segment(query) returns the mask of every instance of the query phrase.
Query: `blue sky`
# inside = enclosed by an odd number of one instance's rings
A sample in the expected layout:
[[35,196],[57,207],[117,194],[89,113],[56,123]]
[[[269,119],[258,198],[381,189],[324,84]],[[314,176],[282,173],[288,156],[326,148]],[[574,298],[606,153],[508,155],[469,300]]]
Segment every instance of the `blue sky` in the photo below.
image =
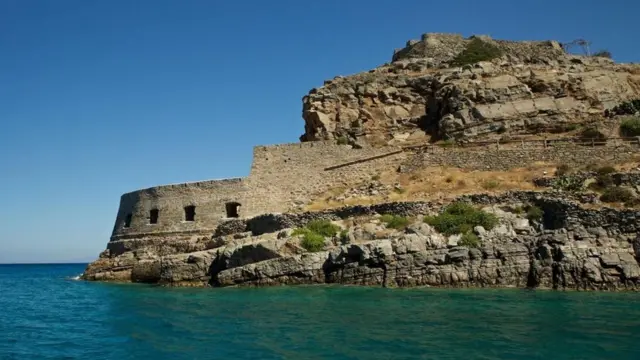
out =
[[253,145],[296,142],[303,131],[301,99],[311,88],[321,86],[323,80],[367,70],[390,60],[393,50],[426,32],[456,32],[464,35],[489,34],[495,38],[568,41],[580,37],[592,40],[594,49],[607,48],[618,62],[638,61],[636,16],[640,11],[640,3],[628,0],[484,1],[329,0],[317,1],[281,0],[267,1],[159,0],[1,0],[0,11],[0,262],[55,262],[91,260],[104,249],[111,232],[121,193],[158,184],[248,175]]

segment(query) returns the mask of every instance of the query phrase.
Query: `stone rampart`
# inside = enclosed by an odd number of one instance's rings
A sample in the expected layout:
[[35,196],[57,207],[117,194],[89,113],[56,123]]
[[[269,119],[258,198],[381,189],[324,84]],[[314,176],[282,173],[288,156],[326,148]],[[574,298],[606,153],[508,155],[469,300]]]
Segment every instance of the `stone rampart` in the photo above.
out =
[[[249,218],[264,214],[292,212],[332,189],[354,186],[384,171],[397,170],[407,172],[430,166],[444,166],[480,170],[505,170],[526,167],[534,162],[567,163],[576,166],[594,163],[613,163],[625,161],[638,151],[637,145],[622,142],[600,146],[583,146],[557,143],[544,148],[530,148],[523,142],[523,148],[499,148],[495,144],[471,149],[434,147],[414,148],[402,148],[390,146],[376,148],[372,147],[354,148],[349,145],[339,145],[330,141],[312,142],[255,147],[250,175],[245,178],[206,181],[154,187],[123,194],[111,241],[137,239],[158,239],[182,241],[211,235],[219,224],[232,218]],[[187,217],[190,205],[194,207],[194,215],[192,220]]]
[[547,148],[520,149],[516,148],[497,149],[494,145],[494,149],[488,148],[484,150],[469,150],[463,149],[430,147],[417,153],[401,165],[401,172],[409,172],[429,166],[444,166],[461,168],[473,170],[492,170],[501,171],[526,167],[536,162],[541,162],[553,164],[569,164],[573,167],[584,166],[596,163],[618,163],[628,160],[638,151],[638,147],[630,144],[622,145],[591,146],[567,145],[551,146]]
[[395,61],[418,58],[432,58],[438,63],[448,63],[458,54],[464,51],[470,41],[474,38],[480,38],[481,40],[491,42],[501,49],[505,54],[516,57],[525,62],[535,62],[544,57],[548,59],[555,59],[566,54],[562,48],[561,44],[556,41],[518,41],[494,40],[490,37],[485,35],[478,35],[466,38],[459,34],[443,33],[427,33],[422,35],[421,40],[409,40],[404,48],[395,50],[392,60]]
[[[163,234],[168,236],[185,233],[197,234],[203,232],[212,232],[216,225],[223,219],[227,218],[226,204],[243,203],[247,190],[242,178],[235,179],[213,180],[153,187],[124,194],[121,198],[112,236],[112,240],[158,235]],[[188,206],[194,206],[193,220],[187,218]],[[238,213],[242,214],[241,206]]]
[[[134,239],[163,238],[184,240],[189,238],[212,234],[218,223],[233,217],[249,217],[272,212],[287,212],[308,202],[311,198],[336,186],[349,186],[370,178],[377,173],[398,164],[407,154],[396,147],[354,149],[349,145],[338,145],[333,142],[310,142],[255,147],[250,175],[244,178],[205,181],[153,187],[124,194],[121,198],[120,205],[112,235],[111,241]],[[328,172],[324,169],[344,163],[351,163],[346,167]],[[188,218],[188,207],[193,207],[194,216],[192,220]]]
[[[366,147],[356,149],[348,145],[338,145],[332,141],[311,142],[255,147],[251,172],[246,182],[251,192],[251,204],[248,210],[250,214],[255,215],[271,212],[285,212],[308,202],[314,196],[336,187],[356,184],[398,164],[401,160],[406,158],[406,152],[399,152],[400,147],[384,147],[380,148]],[[354,164],[329,171],[324,170],[350,161]],[[359,161],[363,159],[371,159],[368,161]]]

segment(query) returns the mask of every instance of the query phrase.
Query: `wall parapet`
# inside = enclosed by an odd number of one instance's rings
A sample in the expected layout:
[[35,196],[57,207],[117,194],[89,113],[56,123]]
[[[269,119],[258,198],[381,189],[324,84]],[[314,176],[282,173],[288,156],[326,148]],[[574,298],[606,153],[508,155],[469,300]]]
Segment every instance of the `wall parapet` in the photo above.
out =
[[166,189],[167,190],[184,188],[192,186],[203,186],[212,184],[215,185],[219,185],[236,184],[241,183],[245,179],[241,177],[234,178],[228,178],[216,179],[202,180],[187,182],[158,185],[131,191],[123,194],[122,196],[129,196],[134,193],[155,191],[162,190]]

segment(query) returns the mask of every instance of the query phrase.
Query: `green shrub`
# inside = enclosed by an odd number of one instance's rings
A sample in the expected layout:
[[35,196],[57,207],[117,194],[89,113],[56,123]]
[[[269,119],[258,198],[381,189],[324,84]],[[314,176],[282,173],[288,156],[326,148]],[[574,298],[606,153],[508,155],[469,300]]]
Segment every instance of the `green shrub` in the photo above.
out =
[[622,202],[629,202],[633,200],[634,196],[632,192],[628,188],[614,186],[612,187],[606,188],[600,198],[601,201],[609,203]]
[[313,220],[306,225],[306,228],[310,231],[325,237],[331,237],[335,236],[339,232],[341,228],[328,220]]
[[476,234],[472,232],[467,232],[463,234],[458,242],[458,245],[465,246],[472,248],[476,248],[480,246],[480,240]]
[[332,223],[328,220],[313,220],[304,227],[295,229],[291,235],[302,235],[301,246],[311,252],[320,251],[324,248],[325,237],[333,237],[340,231],[340,227]]
[[561,176],[553,180],[552,185],[553,188],[565,191],[572,192],[578,192],[583,190],[584,186],[584,182],[580,179],[575,177],[567,176]]
[[529,206],[527,210],[527,218],[531,221],[541,221],[544,215],[544,211],[538,207],[536,206]]
[[560,164],[557,168],[555,174],[557,176],[563,176],[569,174],[571,170],[570,166],[567,164]]
[[340,136],[337,140],[337,144],[340,145],[347,145],[348,143],[349,142],[347,137],[345,136]]
[[630,136],[628,137],[640,136],[640,117],[627,117],[621,121],[620,126],[620,134],[623,136]]
[[502,56],[502,51],[496,46],[488,42],[482,40],[478,38],[473,38],[468,44],[465,49],[452,60],[451,65],[456,66],[462,66],[476,63],[482,61],[489,61]]
[[402,229],[409,225],[409,219],[405,217],[396,215],[386,214],[380,218],[382,222],[384,222],[387,228],[398,229]]
[[300,245],[308,251],[313,252],[323,251],[324,247],[325,238],[321,235],[316,233],[310,232],[305,233],[303,237]]
[[616,106],[610,109],[605,110],[605,117],[611,117],[617,115],[633,115],[640,111],[640,99],[634,99],[632,100],[623,102]]
[[525,213],[525,209],[521,206],[519,205],[512,209],[513,213],[518,214],[523,214]]
[[476,226],[481,226],[488,230],[490,230],[498,224],[498,220],[496,216],[478,209],[469,204],[459,202],[448,205],[442,213],[436,216],[428,216],[423,220],[440,232],[446,235],[450,235],[468,232]]
[[377,175],[372,176],[371,180],[375,181],[379,181],[380,179],[380,175],[376,174]]

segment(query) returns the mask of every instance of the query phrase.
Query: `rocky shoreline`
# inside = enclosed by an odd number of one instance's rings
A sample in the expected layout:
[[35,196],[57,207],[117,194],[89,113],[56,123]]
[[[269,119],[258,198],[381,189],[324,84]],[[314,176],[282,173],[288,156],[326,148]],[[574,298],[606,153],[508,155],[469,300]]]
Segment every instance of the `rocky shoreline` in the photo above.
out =
[[[112,241],[97,261],[89,265],[82,278],[86,280],[143,282],[171,286],[218,287],[235,286],[261,286],[311,284],[340,284],[397,287],[427,286],[440,287],[509,287],[589,290],[637,290],[640,277],[640,240],[637,236],[640,225],[640,211],[634,209],[588,208],[578,202],[564,199],[556,192],[507,192],[496,196],[483,194],[462,196],[455,203],[468,203],[497,219],[497,224],[488,230],[476,225],[470,233],[479,242],[468,245],[460,234],[445,235],[426,222],[423,216],[440,214],[447,204],[419,202],[403,202],[364,206],[351,206],[338,209],[296,214],[267,215],[222,223],[211,237],[177,241],[158,239]],[[329,221],[340,229],[339,233],[324,239],[321,249],[308,250],[302,245],[304,236],[294,229],[303,227],[313,221]],[[384,222],[384,214],[401,217],[407,221],[406,226],[396,227]],[[542,211],[537,219],[521,211],[528,206],[538,207]]]

